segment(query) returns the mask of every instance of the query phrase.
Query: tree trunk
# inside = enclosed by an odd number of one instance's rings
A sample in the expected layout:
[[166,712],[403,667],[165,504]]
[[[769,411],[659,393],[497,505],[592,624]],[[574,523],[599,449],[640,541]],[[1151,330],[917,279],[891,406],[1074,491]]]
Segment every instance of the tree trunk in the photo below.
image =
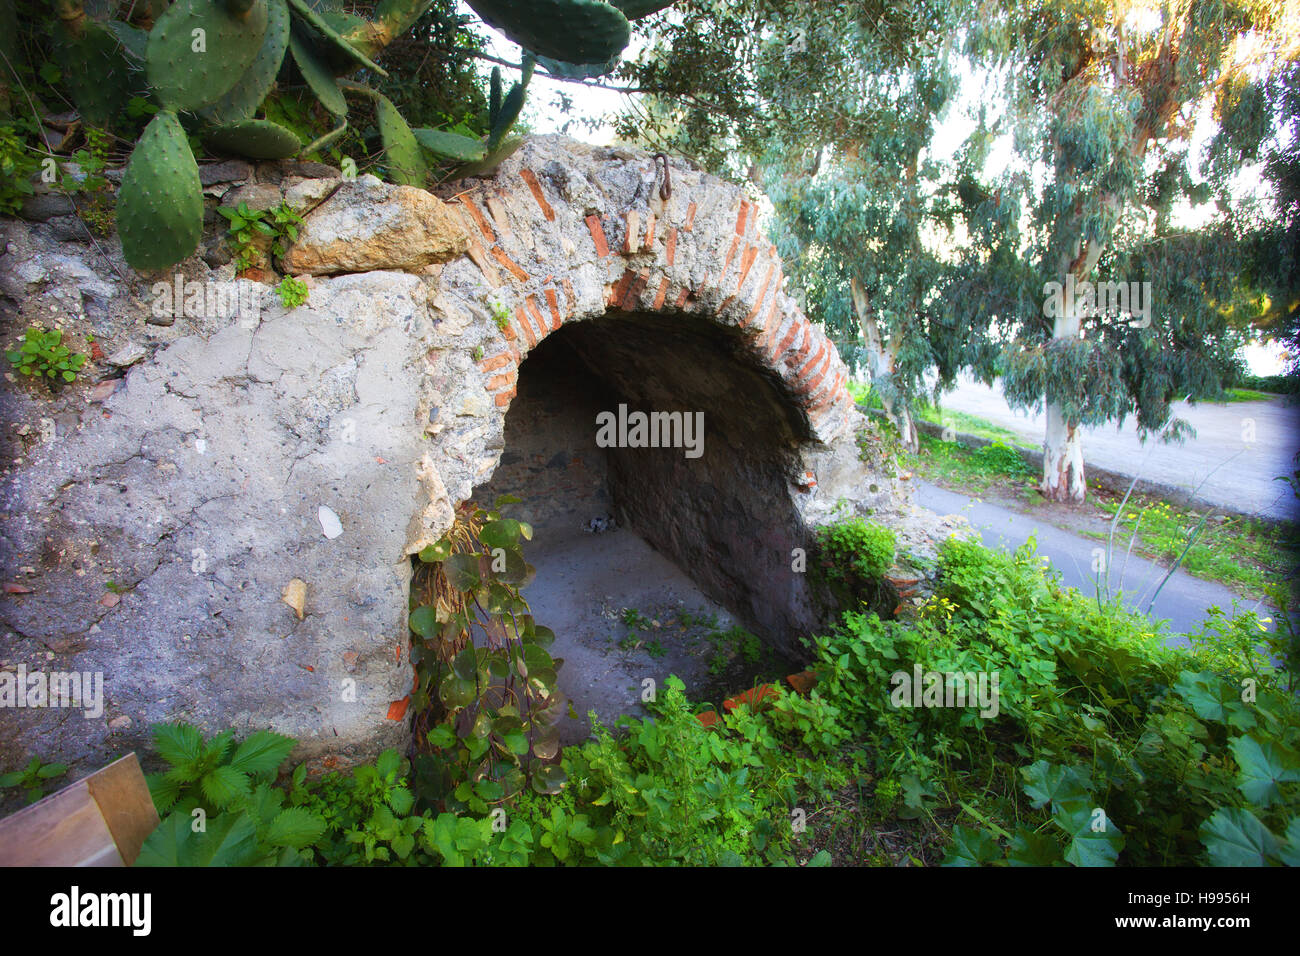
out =
[[1040,492],[1049,499],[1060,502],[1082,502],[1087,494],[1081,443],[1078,426],[1067,422],[1062,414],[1059,406],[1053,404],[1047,407],[1046,438],[1044,444],[1044,469]]
[[[871,311],[869,300],[865,291],[856,279],[852,279],[850,287],[855,309],[867,348],[869,376],[880,398],[886,416],[895,428],[903,445],[910,451],[919,451],[919,440],[915,423],[905,399],[896,397],[892,382],[897,350],[900,342],[896,340],[887,345],[884,341],[875,318]],[[878,386],[885,385],[883,390]]]

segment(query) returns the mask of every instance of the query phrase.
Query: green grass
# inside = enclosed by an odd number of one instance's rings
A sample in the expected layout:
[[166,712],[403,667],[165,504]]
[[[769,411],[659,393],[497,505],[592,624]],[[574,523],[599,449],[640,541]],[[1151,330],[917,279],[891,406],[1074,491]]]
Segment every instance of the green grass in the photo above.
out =
[[1243,388],[1232,388],[1225,390],[1226,398],[1214,400],[1212,404],[1224,404],[1246,402],[1252,402],[1271,401],[1276,399],[1280,396],[1266,392]]
[[929,480],[969,492],[985,493],[994,488],[1001,492],[1025,496],[1033,492],[1037,476],[1036,471],[1006,444],[996,443],[977,450],[961,441],[945,441],[935,436],[919,435],[920,449],[918,453],[902,452],[899,463]]
[[[1195,576],[1240,588],[1253,597],[1263,598],[1265,586],[1285,579],[1297,561],[1297,528],[1293,525],[1272,525],[1246,518],[1211,513],[1179,567]],[[1131,496],[1116,531],[1115,546],[1117,553],[1126,550],[1135,531],[1134,552],[1167,564],[1177,560],[1187,546],[1188,539],[1200,524],[1206,509],[1181,508],[1154,496]],[[1113,518],[1122,499],[1115,494],[1094,492],[1094,503],[1108,519]]]
[[[963,412],[938,408],[926,402],[920,402],[914,408],[914,414],[917,419],[952,428],[955,432],[969,434],[989,439],[1010,442],[1022,440],[1018,434],[981,417]],[[846,387],[855,402],[869,409],[881,409],[882,405],[878,396],[868,383],[850,381]]]

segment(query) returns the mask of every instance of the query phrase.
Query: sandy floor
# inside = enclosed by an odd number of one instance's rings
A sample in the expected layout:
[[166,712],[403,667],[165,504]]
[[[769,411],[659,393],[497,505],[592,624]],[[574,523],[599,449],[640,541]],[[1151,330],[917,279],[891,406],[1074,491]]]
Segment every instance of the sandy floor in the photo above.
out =
[[[710,663],[718,653],[707,638],[708,631],[728,629],[734,620],[725,610],[707,598],[680,569],[630,530],[620,529],[594,534],[551,527],[538,532],[535,546],[526,549],[527,558],[537,569],[537,577],[524,592],[537,621],[557,633],[552,655],[565,661],[559,672],[559,687],[571,700],[574,714],[561,722],[561,741],[566,745],[584,740],[589,735],[588,711],[593,710],[607,727],[621,714],[643,716],[642,693],[648,679],[660,690],[670,673],[683,680],[692,699],[708,698],[718,679],[710,673]],[[638,610],[649,622],[640,628],[629,627],[621,617],[624,608]],[[700,626],[692,621],[716,615],[716,625]]]

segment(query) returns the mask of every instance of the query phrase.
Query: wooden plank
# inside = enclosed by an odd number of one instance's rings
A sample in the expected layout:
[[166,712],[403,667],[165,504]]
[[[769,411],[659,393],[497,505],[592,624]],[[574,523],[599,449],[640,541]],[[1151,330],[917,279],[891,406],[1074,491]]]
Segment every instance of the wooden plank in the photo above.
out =
[[83,780],[75,782],[0,821],[0,866],[123,866],[135,860],[146,837],[160,822],[135,755],[130,754]]
[[88,788],[113,836],[116,847],[128,866],[134,863],[146,838],[161,823],[135,753],[131,753],[86,779]]

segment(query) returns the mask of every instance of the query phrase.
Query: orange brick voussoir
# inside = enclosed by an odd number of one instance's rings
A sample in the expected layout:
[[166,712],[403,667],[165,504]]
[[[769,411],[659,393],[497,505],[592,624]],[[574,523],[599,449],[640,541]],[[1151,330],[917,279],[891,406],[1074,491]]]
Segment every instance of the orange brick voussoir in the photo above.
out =
[[603,258],[609,254],[608,242],[599,216],[593,214],[585,217],[585,221],[591,234],[598,257]]
[[544,216],[549,221],[554,221],[555,217],[554,210],[546,199],[536,176],[530,169],[525,168],[520,171],[520,176],[529,188],[533,196]]

